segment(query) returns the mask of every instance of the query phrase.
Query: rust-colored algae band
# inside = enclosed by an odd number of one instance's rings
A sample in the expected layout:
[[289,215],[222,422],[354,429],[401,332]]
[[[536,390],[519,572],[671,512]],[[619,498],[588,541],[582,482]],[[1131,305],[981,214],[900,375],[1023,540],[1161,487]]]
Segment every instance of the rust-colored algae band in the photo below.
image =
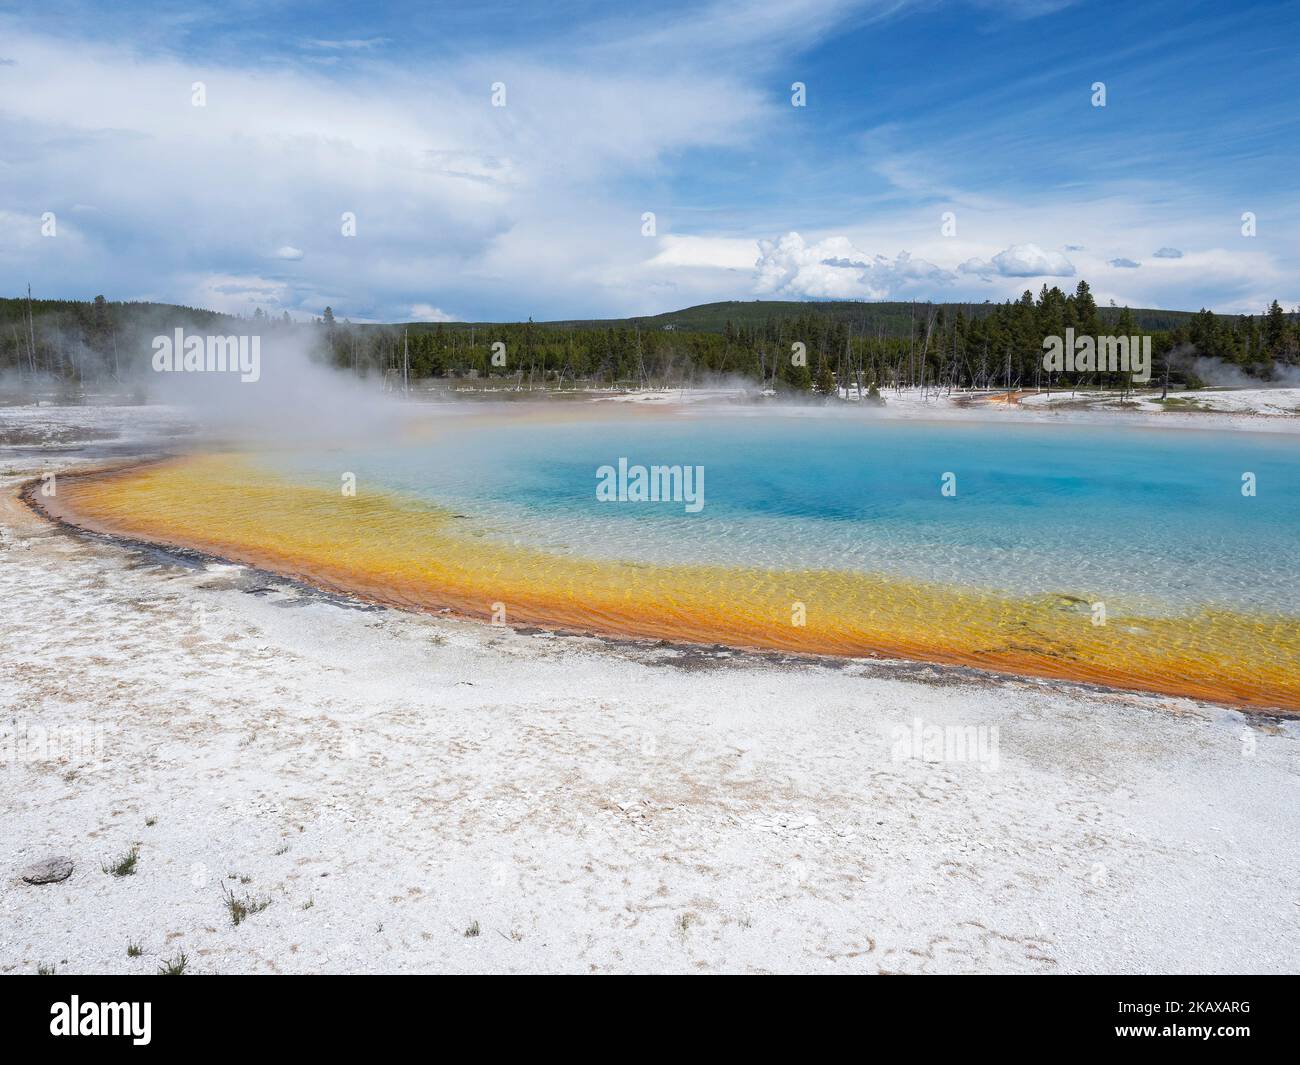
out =
[[[422,502],[368,492],[352,497],[275,478],[238,456],[216,455],[164,462],[117,473],[62,479],[50,512],[75,524],[128,537],[188,547],[389,604],[420,609],[447,609],[486,619],[497,601],[505,605],[508,621],[583,631],[845,656],[882,655],[1080,681],[1263,708],[1300,709],[1300,619],[1208,609],[1176,617],[1109,616],[1105,626],[1094,626],[1087,607],[1062,596],[1015,598],[977,590],[843,571],[776,571],[710,566],[670,566],[562,557],[467,534],[466,523]],[[806,603],[806,625],[791,624],[794,603]]]

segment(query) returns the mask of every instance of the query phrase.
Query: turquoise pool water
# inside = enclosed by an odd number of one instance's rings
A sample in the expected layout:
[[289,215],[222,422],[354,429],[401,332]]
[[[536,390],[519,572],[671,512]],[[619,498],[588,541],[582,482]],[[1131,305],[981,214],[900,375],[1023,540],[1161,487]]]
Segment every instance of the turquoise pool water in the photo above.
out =
[[[426,498],[465,514],[486,537],[570,555],[663,563],[692,562],[788,569],[848,569],[1025,594],[1063,592],[1153,612],[1205,603],[1295,615],[1295,589],[1300,583],[1300,437],[1278,434],[1004,423],[948,423],[776,414],[654,416],[623,411],[606,417],[518,421],[465,419],[454,432],[424,444],[381,445],[310,455],[282,455],[275,460],[297,477],[337,485],[340,469],[356,473],[361,491],[370,486]],[[680,503],[601,503],[596,497],[597,469],[625,457],[630,463],[704,467],[704,507],[688,514]],[[955,475],[955,496],[941,494],[945,473]],[[1255,475],[1256,495],[1242,495],[1245,473]]]

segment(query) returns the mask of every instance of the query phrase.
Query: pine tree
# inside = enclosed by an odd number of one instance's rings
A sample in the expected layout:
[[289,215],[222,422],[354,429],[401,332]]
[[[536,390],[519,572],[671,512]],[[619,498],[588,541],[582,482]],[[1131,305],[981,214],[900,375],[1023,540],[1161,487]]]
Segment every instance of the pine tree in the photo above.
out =
[[1076,288],[1074,295],[1075,312],[1077,323],[1076,327],[1081,334],[1093,336],[1098,335],[1099,331],[1097,306],[1086,281],[1080,280]]
[[837,393],[836,383],[828,360],[823,359],[820,363],[815,387],[817,392],[828,397]]
[[1271,357],[1276,357],[1282,353],[1286,332],[1286,319],[1285,314],[1279,302],[1275,299],[1270,306],[1264,328],[1264,341],[1267,352]]

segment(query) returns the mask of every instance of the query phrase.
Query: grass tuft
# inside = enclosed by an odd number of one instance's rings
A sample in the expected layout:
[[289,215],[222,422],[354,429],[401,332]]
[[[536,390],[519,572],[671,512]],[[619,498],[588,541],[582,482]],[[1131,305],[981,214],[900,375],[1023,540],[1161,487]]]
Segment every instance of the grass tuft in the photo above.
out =
[[128,851],[116,858],[103,863],[101,867],[103,871],[117,877],[122,877],[135,874],[139,854],[139,845],[134,845]]
[[169,961],[165,961],[158,969],[158,975],[181,975],[185,973],[187,967],[188,961],[186,954],[182,951],[173,959]]
[[248,917],[266,909],[270,904],[270,898],[256,898],[250,895],[239,897],[235,895],[232,889],[226,889],[223,884],[223,897],[228,911],[235,926],[240,924]]

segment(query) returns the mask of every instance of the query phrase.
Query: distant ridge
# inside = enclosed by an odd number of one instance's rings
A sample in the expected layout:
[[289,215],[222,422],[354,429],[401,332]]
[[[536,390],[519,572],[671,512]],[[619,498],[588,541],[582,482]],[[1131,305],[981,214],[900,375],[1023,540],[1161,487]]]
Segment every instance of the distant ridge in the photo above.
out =
[[[649,316],[608,320],[591,319],[537,323],[543,325],[567,328],[614,328],[638,326],[643,329],[671,329],[692,332],[722,333],[729,320],[734,327],[755,328],[774,318],[813,315],[856,327],[871,335],[882,329],[885,335],[905,335],[913,318],[923,320],[930,309],[943,309],[949,318],[960,310],[967,318],[982,317],[992,312],[1000,304],[960,302],[768,301],[754,300],[714,302]],[[1197,312],[1141,308],[1131,308],[1130,312],[1139,328],[1152,331],[1170,330],[1186,324]],[[1119,307],[1100,307],[1098,311],[1104,322],[1119,317]]]
[[[631,329],[723,333],[729,321],[734,328],[758,328],[771,319],[814,316],[853,326],[857,334],[905,336],[914,317],[923,321],[930,309],[943,309],[948,318],[960,311],[969,319],[992,313],[999,303],[931,302],[795,301],[755,300],[707,303],[654,315],[623,318],[548,320],[534,322],[540,327],[566,329]],[[171,317],[192,324],[240,319],[239,315],[165,303],[108,301],[107,305],[128,310],[138,320],[160,322]],[[1139,329],[1161,332],[1186,325],[1197,312],[1142,308],[1129,309]],[[34,316],[65,312],[77,317],[93,308],[93,300],[32,300]],[[27,298],[0,298],[0,323],[23,320],[27,314]],[[402,326],[421,332],[437,329],[439,323],[397,321],[358,328]],[[513,323],[505,320],[494,322],[442,322],[444,329],[474,328]],[[1120,308],[1102,307],[1097,310],[1104,322],[1118,317]],[[333,309],[339,322],[348,317],[346,308]],[[242,318],[251,318],[252,309]]]

